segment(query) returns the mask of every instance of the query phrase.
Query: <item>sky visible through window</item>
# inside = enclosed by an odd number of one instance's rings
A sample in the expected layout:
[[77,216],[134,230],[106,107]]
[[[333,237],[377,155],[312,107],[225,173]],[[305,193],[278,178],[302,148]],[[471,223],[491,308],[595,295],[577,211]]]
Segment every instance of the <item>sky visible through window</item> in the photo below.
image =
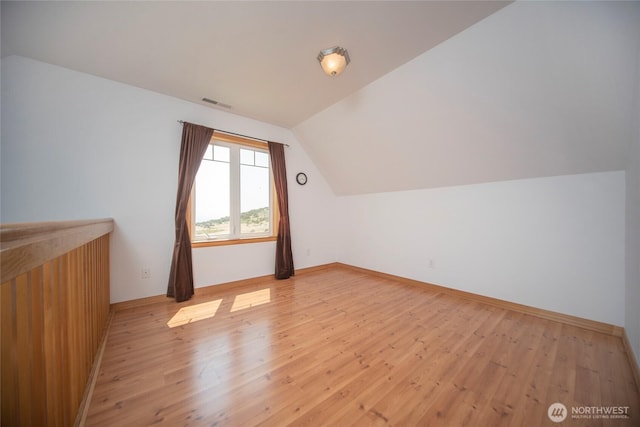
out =
[[[223,218],[230,216],[230,148],[216,145],[209,147],[201,163],[196,179],[196,198],[195,223]],[[269,188],[270,184],[269,175],[269,160],[268,153],[240,148],[240,183],[241,187],[240,198],[241,212],[247,212],[256,209],[268,207],[270,194]]]

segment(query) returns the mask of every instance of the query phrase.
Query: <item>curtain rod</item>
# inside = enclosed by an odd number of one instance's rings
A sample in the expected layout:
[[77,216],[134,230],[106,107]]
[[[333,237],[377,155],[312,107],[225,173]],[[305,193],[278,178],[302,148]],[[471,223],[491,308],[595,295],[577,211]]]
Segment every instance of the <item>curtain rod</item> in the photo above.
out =
[[[232,132],[227,131],[218,129],[214,129],[214,133],[216,131],[235,136],[252,139],[255,140],[268,143],[269,142],[273,142],[275,141],[270,141],[263,139],[250,136]],[[186,123],[185,121],[181,120],[177,120],[178,123],[182,124]],[[278,143],[288,147],[290,147],[290,145],[285,143]]]

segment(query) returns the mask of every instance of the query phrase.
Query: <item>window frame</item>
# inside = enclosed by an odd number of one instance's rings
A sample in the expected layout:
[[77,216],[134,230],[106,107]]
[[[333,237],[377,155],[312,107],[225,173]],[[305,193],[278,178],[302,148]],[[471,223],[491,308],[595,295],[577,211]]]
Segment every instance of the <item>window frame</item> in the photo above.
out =
[[[240,237],[222,238],[206,240],[193,240],[195,224],[195,180],[190,196],[187,209],[187,220],[188,228],[191,244],[193,248],[253,243],[268,242],[277,240],[278,227],[279,221],[279,212],[276,192],[270,160],[269,159],[270,183],[271,188],[270,190],[271,198],[270,202],[271,214],[271,232],[268,236],[250,237]],[[250,149],[257,149],[264,150],[269,153],[268,143],[234,135],[227,134],[219,131],[214,131],[210,142],[213,146],[216,142],[222,142],[218,145],[234,145],[240,148],[246,147]]]

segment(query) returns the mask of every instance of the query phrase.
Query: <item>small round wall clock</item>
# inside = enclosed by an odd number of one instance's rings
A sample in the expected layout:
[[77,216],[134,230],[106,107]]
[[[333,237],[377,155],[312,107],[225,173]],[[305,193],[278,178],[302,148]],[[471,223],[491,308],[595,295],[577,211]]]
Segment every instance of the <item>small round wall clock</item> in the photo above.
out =
[[306,174],[302,172],[301,172],[296,175],[296,180],[299,185],[304,185],[306,184],[308,179]]

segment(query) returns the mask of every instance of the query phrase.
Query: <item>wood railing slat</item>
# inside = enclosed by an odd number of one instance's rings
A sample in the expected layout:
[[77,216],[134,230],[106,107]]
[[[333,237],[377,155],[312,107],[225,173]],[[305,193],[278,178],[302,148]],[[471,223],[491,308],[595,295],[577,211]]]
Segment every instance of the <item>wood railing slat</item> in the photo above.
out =
[[0,227],[2,267],[2,280],[0,287],[0,308],[1,356],[0,377],[2,402],[0,425],[70,426],[74,424],[109,315],[109,234],[113,228],[113,220],[70,221],[69,222],[19,225],[15,224]]

